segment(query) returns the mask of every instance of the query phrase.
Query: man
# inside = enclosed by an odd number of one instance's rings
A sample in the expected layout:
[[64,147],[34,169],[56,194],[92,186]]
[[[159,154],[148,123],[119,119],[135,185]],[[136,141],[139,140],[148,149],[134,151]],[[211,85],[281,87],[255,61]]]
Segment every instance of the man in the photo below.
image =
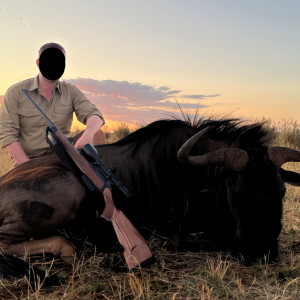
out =
[[58,81],[63,74],[65,67],[65,57],[66,53],[64,49],[61,45],[54,43],[47,43],[40,48],[38,57],[36,63],[40,71],[36,77],[18,83],[11,86],[7,91],[0,109],[0,146],[6,149],[13,158],[16,166],[36,157],[50,154],[51,151],[46,139],[46,134],[45,127],[49,125],[47,121],[38,111],[21,90],[22,89],[28,89],[31,97],[60,129],[67,138],[70,132],[73,118],[74,111],[79,121],[87,126],[81,137],[76,141],[75,148],[82,148],[86,143],[101,144],[105,143],[105,136],[100,127],[104,125],[105,121],[103,115],[77,87],[64,81]]

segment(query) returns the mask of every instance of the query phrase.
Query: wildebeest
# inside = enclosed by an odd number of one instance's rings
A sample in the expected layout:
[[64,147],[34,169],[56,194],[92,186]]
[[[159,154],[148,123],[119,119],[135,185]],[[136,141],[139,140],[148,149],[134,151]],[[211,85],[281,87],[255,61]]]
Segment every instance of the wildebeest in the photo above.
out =
[[[116,207],[124,213],[145,237],[154,229],[166,237],[177,235],[179,239],[190,233],[202,233],[203,238],[215,241],[242,254],[249,262],[268,254],[270,260],[274,260],[278,254],[278,236],[281,230],[282,203],[285,192],[285,182],[294,185],[300,185],[300,174],[283,170],[280,166],[289,161],[300,162],[300,151],[277,147],[268,148],[265,141],[267,134],[260,123],[248,125],[233,119],[201,119],[196,121],[174,119],[156,121],[115,143],[95,147],[101,158],[107,166],[114,165],[117,169],[116,176],[127,185],[134,195],[129,201],[117,190],[112,191]],[[70,264],[75,254],[75,247],[61,236],[48,236],[55,230],[66,226],[89,227],[88,223],[97,218],[103,209],[103,198],[99,197],[99,201],[90,201],[89,195],[79,179],[64,167],[54,155],[31,160],[19,166],[0,178],[0,245],[5,253],[20,255],[24,254],[24,246],[31,253],[52,253]],[[101,228],[97,228],[100,237]]]

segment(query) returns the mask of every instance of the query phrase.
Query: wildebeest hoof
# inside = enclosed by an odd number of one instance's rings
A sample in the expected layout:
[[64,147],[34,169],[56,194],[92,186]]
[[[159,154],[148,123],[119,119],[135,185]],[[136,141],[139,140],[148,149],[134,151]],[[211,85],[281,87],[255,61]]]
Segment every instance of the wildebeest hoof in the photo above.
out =
[[62,261],[66,264],[70,266],[73,266],[75,262],[75,258],[74,257],[66,256],[62,256],[60,257]]

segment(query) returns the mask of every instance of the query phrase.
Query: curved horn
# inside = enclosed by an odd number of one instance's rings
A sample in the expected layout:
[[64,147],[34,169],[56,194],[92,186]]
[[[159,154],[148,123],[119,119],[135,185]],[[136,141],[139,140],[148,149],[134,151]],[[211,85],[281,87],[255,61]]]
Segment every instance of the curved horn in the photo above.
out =
[[268,149],[268,154],[270,159],[279,170],[284,163],[289,162],[300,162],[300,151],[295,150],[284,147],[272,147]]
[[210,127],[207,127],[193,136],[187,141],[183,145],[178,152],[177,156],[179,161],[183,164],[199,166],[203,166],[213,164],[219,164],[227,166],[236,171],[238,171],[244,167],[247,163],[249,159],[247,152],[241,149],[235,148],[227,148],[214,151],[204,155],[198,156],[189,156],[190,151],[194,145],[206,132]]

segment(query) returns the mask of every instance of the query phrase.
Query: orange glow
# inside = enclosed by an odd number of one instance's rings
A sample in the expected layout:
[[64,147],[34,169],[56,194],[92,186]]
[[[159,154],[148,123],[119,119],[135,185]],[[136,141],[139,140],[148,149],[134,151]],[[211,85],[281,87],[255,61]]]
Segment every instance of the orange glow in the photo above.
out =
[[[106,118],[105,119],[105,125],[103,126],[107,126],[104,128],[102,127],[103,130],[109,132],[113,132],[114,127],[117,127],[120,122],[111,120]],[[72,131],[78,128],[78,129],[82,129],[82,130],[86,128],[86,125],[84,125],[79,121],[78,120],[74,112],[73,117],[73,121],[72,125],[71,130]],[[134,128],[134,125],[130,124],[128,124],[129,128],[132,129]]]

